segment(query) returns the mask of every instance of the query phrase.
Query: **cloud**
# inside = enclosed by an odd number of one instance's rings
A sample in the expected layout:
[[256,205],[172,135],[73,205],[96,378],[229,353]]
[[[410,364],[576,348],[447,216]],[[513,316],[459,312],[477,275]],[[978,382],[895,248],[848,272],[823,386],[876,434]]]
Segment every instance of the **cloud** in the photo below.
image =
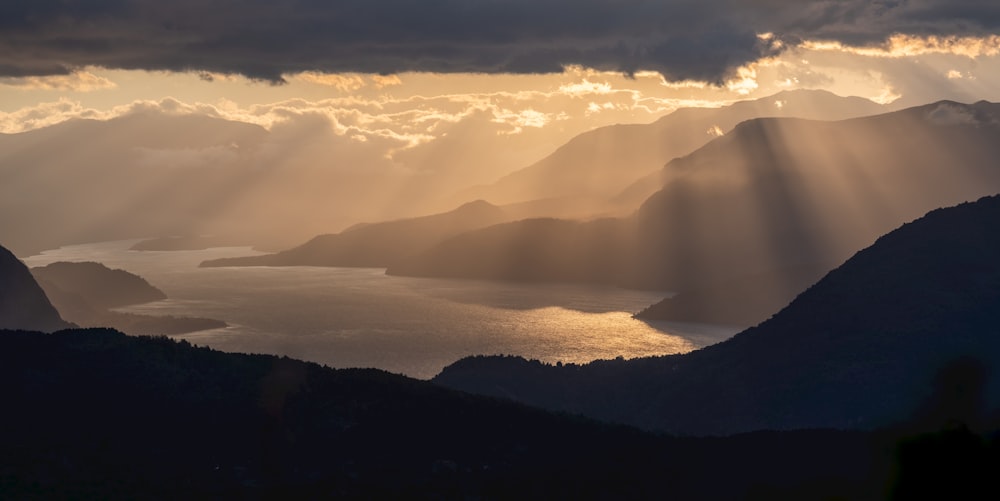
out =
[[309,71],[295,75],[296,79],[311,83],[333,87],[343,92],[350,92],[363,88],[366,84],[362,76],[355,74],[325,74]]
[[931,54],[951,54],[974,58],[984,56],[994,56],[1000,54],[1000,36],[992,35],[979,37],[933,36],[920,37],[900,34],[891,35],[884,43],[870,46],[851,47],[836,41],[805,41],[800,45],[805,49],[821,51],[825,50],[851,53],[871,57],[899,58]]
[[981,119],[974,114],[969,109],[945,103],[941,103],[927,113],[927,119],[932,123],[936,125],[948,126],[961,125],[979,125],[982,123]]
[[80,71],[65,75],[6,77],[0,78],[0,86],[14,87],[25,90],[33,90],[87,92],[115,88],[116,84],[110,80],[87,71]]
[[739,68],[804,40],[825,40],[848,46],[873,46],[898,36],[974,39],[995,33],[1000,26],[1000,5],[992,0],[885,0],[873,1],[677,0],[653,2],[645,0],[428,0],[302,0],[290,2],[175,0],[97,0],[89,2],[4,2],[0,7],[0,75],[11,77],[66,75],[88,66],[122,69],[189,71],[207,75],[238,74],[275,83],[302,72],[395,74],[402,72],[542,73],[558,72],[568,65],[629,73],[656,70],[672,81],[705,81],[721,84]]
[[376,74],[371,76],[374,86],[379,89],[383,88],[397,86],[403,83],[400,77],[396,75],[380,75]]
[[610,84],[606,82],[600,83],[591,82],[587,79],[585,79],[581,82],[570,83],[560,86],[559,90],[567,95],[582,96],[596,94],[608,94],[612,92],[612,88]]

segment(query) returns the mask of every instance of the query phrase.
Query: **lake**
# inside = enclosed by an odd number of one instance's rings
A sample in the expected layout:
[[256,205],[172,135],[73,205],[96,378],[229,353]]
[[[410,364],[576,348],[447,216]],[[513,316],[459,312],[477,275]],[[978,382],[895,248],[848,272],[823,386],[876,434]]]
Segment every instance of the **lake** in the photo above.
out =
[[68,246],[23,259],[31,267],[58,261],[96,261],[140,275],[169,295],[169,299],[120,310],[144,314],[207,317],[226,321],[231,326],[172,337],[224,351],[284,355],[337,368],[372,367],[423,379],[433,377],[445,366],[468,355],[512,354],[547,362],[580,363],[621,356],[627,358],[687,352],[726,339],[741,329],[737,327],[673,322],[643,322],[630,315],[663,298],[667,293],[574,284],[527,284],[473,280],[415,278],[386,276],[383,269],[361,268],[289,267],[197,268],[202,260],[257,253],[249,248],[216,248],[207,250],[158,252],[127,250],[136,240]]

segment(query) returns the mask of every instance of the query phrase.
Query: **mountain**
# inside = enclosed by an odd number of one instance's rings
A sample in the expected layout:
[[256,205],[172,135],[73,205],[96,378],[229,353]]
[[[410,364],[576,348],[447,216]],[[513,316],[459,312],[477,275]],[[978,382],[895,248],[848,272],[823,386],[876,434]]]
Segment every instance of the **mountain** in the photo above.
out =
[[63,317],[82,327],[112,327],[133,335],[144,334],[170,335],[226,327],[226,323],[218,320],[194,317],[152,316],[110,311],[114,308],[147,303],[166,299],[167,295],[139,276],[120,269],[110,269],[102,264],[94,262],[56,262],[45,266],[32,268],[30,272],[55,307]]
[[46,283],[64,292],[84,296],[92,306],[102,308],[111,308],[144,303],[165,299],[167,295],[141,277],[120,269],[111,269],[100,263],[94,262],[56,262],[40,267],[31,268],[31,273],[37,281]]
[[29,329],[49,332],[73,326],[63,320],[32,276],[27,267],[8,250],[0,245],[0,329]]
[[267,255],[216,259],[201,263],[202,267],[233,266],[336,266],[357,267],[385,267],[412,253],[423,251],[445,239],[469,230],[485,227],[507,220],[509,216],[500,208],[483,201],[476,201],[465,204],[450,212],[428,216],[372,224],[356,225],[338,234],[320,235],[295,248]]
[[615,283],[624,275],[634,240],[634,231],[624,221],[607,218],[589,221],[564,220],[551,218],[535,218],[501,224],[465,233],[443,241],[425,252],[411,255],[391,265],[386,272],[391,275],[403,275],[526,281],[577,282],[592,282]]
[[[628,218],[580,223],[605,227],[617,225],[618,230],[579,230],[571,236],[538,232],[538,223],[520,222],[485,229],[455,237],[389,268],[389,274],[514,279],[529,275],[523,270],[552,269],[544,279],[611,283],[623,286],[676,291],[701,321],[724,321],[736,315],[749,326],[767,318],[809,284],[884,233],[937,207],[951,205],[1000,191],[1000,172],[994,159],[1000,158],[1000,105],[983,102],[967,105],[947,101],[875,116],[831,122],[784,118],[751,119],[691,154],[670,162],[662,171],[666,184]],[[732,315],[709,303],[718,295],[705,292],[750,278],[757,279],[757,286],[730,289],[729,302],[761,305]],[[507,249],[545,249],[544,253],[523,252],[510,254]],[[605,240],[608,233],[618,234],[616,241]],[[747,294],[731,295],[741,289]]]
[[[644,499],[670,497],[685,499],[797,499],[832,495],[852,499],[877,499],[900,476],[890,452],[896,439],[854,432],[820,431],[749,434],[725,438],[674,438],[547,412],[491,398],[473,396],[376,370],[336,369],[274,356],[223,353],[163,338],[130,337],[104,328],[47,333],[0,331],[0,388],[6,409],[0,416],[0,492],[13,499],[315,499],[319,498],[388,499],[496,498],[505,499]],[[969,453],[961,464],[987,466],[992,464]],[[912,469],[957,461],[948,456],[947,461],[923,459]],[[959,437],[988,448],[990,443],[968,434]]]
[[876,114],[885,111],[885,107],[860,97],[841,97],[822,90],[797,90],[783,92],[757,100],[743,101],[719,108],[682,108],[649,124],[621,124],[598,128],[575,137],[548,156],[531,165],[507,175],[491,185],[477,187],[461,193],[465,199],[481,198],[500,205],[541,199],[578,197],[604,200],[606,207],[598,209],[591,203],[591,214],[606,211],[611,207],[622,206],[629,210],[634,209],[635,197],[621,197],[618,204],[607,205],[608,201],[642,178],[651,176],[670,160],[690,153],[745,120],[760,117],[794,117],[833,120]]
[[[464,359],[444,369],[433,381],[455,389],[504,397],[539,406],[671,433],[690,434],[726,434],[758,429],[780,430],[821,428],[870,429],[924,415],[941,426],[953,421],[975,427],[1000,411],[1000,348],[1000,259],[1000,195],[932,212],[883,236],[816,283],[770,319],[723,342],[688,354],[632,360],[600,361],[584,365],[550,366],[513,357],[477,357]],[[944,373],[945,388],[939,401],[948,404],[930,414],[922,403],[933,399],[936,374]]]
[[[652,124],[619,125],[600,128],[580,135],[540,162],[509,175],[491,187],[481,187],[463,192],[456,200],[480,199],[447,213],[367,225],[368,229],[358,232],[354,226],[338,234],[321,235],[302,245],[276,254],[217,260],[204,264],[210,266],[267,265],[272,266],[299,265],[354,266],[386,267],[459,233],[489,226],[493,224],[530,218],[572,218],[627,214],[663,185],[656,172],[671,158],[692,151],[744,119],[761,116],[791,116],[837,118],[875,113],[884,108],[863,98],[843,98],[824,91],[786,91],[760,100],[739,102],[720,109],[695,108],[679,110]],[[475,211],[481,215],[456,222],[457,215]],[[485,202],[485,198],[501,203],[499,209]],[[171,246],[175,242],[162,240],[154,244]],[[629,184],[633,185],[628,193],[618,193]]]
[[739,276],[722,281],[686,289],[680,293],[662,300],[636,313],[634,317],[642,320],[653,321],[663,320],[749,326],[758,324],[786,305],[799,293],[817,281],[826,272],[824,265],[787,266],[759,273]]

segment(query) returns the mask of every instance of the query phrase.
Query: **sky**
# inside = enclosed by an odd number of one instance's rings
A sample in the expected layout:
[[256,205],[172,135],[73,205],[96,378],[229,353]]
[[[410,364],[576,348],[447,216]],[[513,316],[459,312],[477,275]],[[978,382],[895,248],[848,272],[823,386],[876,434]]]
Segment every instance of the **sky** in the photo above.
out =
[[[0,4],[0,133],[19,133],[77,118],[105,119],[150,110],[173,114],[200,114],[261,125],[279,137],[317,137],[316,156],[342,170],[362,171],[393,179],[429,180],[448,189],[487,183],[538,160],[580,132],[615,123],[647,123],[683,106],[718,106],[798,88],[826,89],[841,95],[856,95],[899,107],[946,99],[962,101],[1000,100],[1000,2],[970,0],[796,1],[776,0],[302,0],[177,0],[13,0]],[[393,216],[370,211],[343,220]]]

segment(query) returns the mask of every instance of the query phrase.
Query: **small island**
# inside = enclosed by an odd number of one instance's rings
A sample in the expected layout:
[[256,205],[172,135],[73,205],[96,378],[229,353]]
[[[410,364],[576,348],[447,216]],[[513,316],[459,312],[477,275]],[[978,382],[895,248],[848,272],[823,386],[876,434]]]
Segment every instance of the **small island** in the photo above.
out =
[[100,263],[92,262],[56,262],[45,266],[32,268],[30,271],[52,304],[65,320],[83,327],[111,327],[132,335],[173,335],[227,327],[225,322],[214,319],[195,317],[158,316],[119,312],[112,309],[167,299],[167,295],[141,277],[121,269],[111,269]]

